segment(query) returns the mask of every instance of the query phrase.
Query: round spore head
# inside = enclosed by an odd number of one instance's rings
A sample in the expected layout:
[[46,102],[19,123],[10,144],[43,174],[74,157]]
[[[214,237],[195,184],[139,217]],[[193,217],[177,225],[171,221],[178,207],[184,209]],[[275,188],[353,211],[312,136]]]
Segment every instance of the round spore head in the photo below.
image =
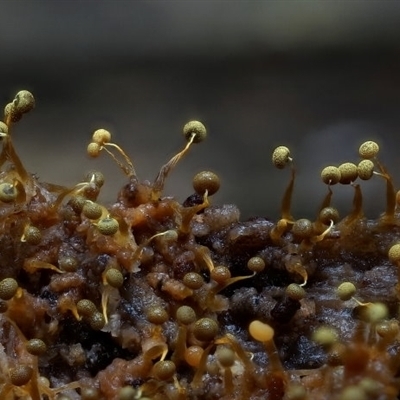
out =
[[379,145],[374,141],[367,141],[362,144],[361,145],[359,149],[359,155],[364,159],[370,159],[376,157],[379,151]]
[[337,295],[342,301],[346,301],[350,299],[354,296],[356,292],[356,288],[354,284],[350,282],[343,282],[337,287],[336,291]]
[[290,151],[288,147],[284,146],[279,146],[273,151],[272,158],[272,162],[276,168],[281,169],[283,169],[289,162],[291,160],[290,155]]
[[87,153],[90,157],[95,158],[99,156],[101,149],[101,145],[95,142],[91,142],[87,147]]
[[168,320],[169,316],[167,312],[163,307],[159,306],[152,306],[146,311],[146,315],[149,322],[154,324],[156,325],[160,325],[164,323]]
[[188,142],[192,137],[194,134],[193,143],[198,143],[204,141],[207,135],[207,132],[205,127],[201,122],[197,121],[194,120],[189,122],[184,125],[183,130],[183,134]]
[[341,185],[342,184],[349,184],[353,182],[357,179],[358,175],[358,171],[357,166],[353,163],[347,162],[342,164],[338,167],[341,175],[340,180]]
[[23,114],[28,112],[35,108],[35,101],[34,97],[32,93],[26,90],[21,90],[16,94],[14,102],[14,105],[18,112],[22,113]]
[[341,178],[341,174],[340,169],[334,166],[326,166],[321,172],[321,178],[324,183],[328,185],[334,185],[338,183]]
[[32,367],[25,365],[17,365],[17,366],[11,369],[10,372],[10,379],[12,384],[16,386],[22,386],[28,383],[31,378],[33,374],[33,370]]
[[6,278],[1,281],[0,282],[0,299],[5,300],[10,300],[16,293],[18,288],[18,284],[16,280],[13,278]]
[[227,280],[231,278],[231,273],[229,269],[225,266],[217,266],[211,271],[210,275],[211,279],[212,279],[216,282],[222,284],[226,282]]
[[293,284],[288,285],[285,291],[286,294],[290,299],[300,301],[298,300],[302,300],[305,297],[306,293],[305,289],[301,286],[295,283],[291,283]]
[[84,205],[82,210],[82,214],[86,217],[92,220],[96,220],[100,218],[102,215],[102,207],[98,204],[92,201],[88,200],[87,200]]
[[119,228],[119,224],[117,220],[111,217],[105,217],[107,218],[100,219],[97,224],[97,228],[101,234],[108,236],[114,235],[114,234],[118,232]]
[[400,259],[400,243],[396,243],[398,244],[394,244],[389,250],[388,255],[389,259],[391,262],[396,264],[399,263]]
[[330,225],[331,221],[333,221],[333,223],[337,223],[339,220],[339,213],[337,209],[333,207],[325,207],[320,211],[319,216],[319,218],[322,223],[326,225]]
[[123,274],[118,269],[114,268],[111,268],[106,271],[105,278],[107,283],[111,286],[115,288],[119,288],[123,285],[124,279]]
[[187,306],[183,305],[184,306],[179,307],[176,312],[176,317],[177,321],[184,325],[189,325],[195,321],[196,319],[196,314],[192,307]]
[[194,290],[199,289],[203,286],[204,282],[204,281],[201,275],[195,272],[189,272],[184,275],[183,280],[184,285],[190,289]]
[[312,236],[313,232],[313,225],[311,221],[307,219],[303,218],[294,222],[292,229],[292,233],[297,237],[302,239],[309,238]]
[[121,388],[118,394],[118,400],[134,400],[136,396],[137,391],[131,386],[125,386]]
[[220,180],[218,176],[214,173],[210,171],[202,171],[194,176],[193,181],[193,187],[196,193],[203,195],[207,189],[209,196],[215,194],[219,190],[220,186]]
[[33,245],[37,245],[41,242],[42,238],[42,235],[40,229],[34,226],[30,225],[29,225],[25,227],[24,231],[24,235],[25,241],[29,244]]
[[82,299],[78,301],[76,305],[78,313],[81,315],[89,317],[93,315],[97,310],[97,309],[94,303],[91,301],[87,299]]
[[105,319],[102,313],[101,313],[97,311],[90,316],[88,320],[90,325],[92,329],[97,330],[101,330],[105,325]]
[[209,318],[200,318],[195,324],[193,329],[193,333],[195,337],[197,340],[207,342],[212,340],[215,338],[219,331],[219,326],[217,322],[213,319]]
[[64,271],[69,272],[76,272],[76,271],[78,267],[78,260],[75,258],[71,256],[63,256],[59,258],[58,263],[59,268]]
[[230,348],[225,346],[218,346],[215,354],[216,354],[217,359],[222,366],[225,367],[230,367],[234,364],[235,360],[235,355],[234,351]]
[[92,136],[92,141],[100,146],[111,141],[111,133],[107,130],[103,129],[99,129],[95,131]]
[[176,371],[176,368],[175,363],[169,360],[164,360],[162,361],[158,361],[153,367],[153,373],[156,378],[160,380],[164,381],[168,380],[172,378]]
[[266,265],[265,264],[264,260],[260,257],[256,256],[250,258],[247,263],[247,267],[250,271],[258,273],[263,271],[264,270]]
[[360,161],[357,167],[358,171],[358,176],[363,180],[369,180],[373,176],[374,170],[374,164],[371,160],[367,159],[365,160]]
[[42,355],[47,351],[47,347],[43,340],[36,338],[29,340],[27,344],[26,343],[26,348],[29,353],[37,356]]

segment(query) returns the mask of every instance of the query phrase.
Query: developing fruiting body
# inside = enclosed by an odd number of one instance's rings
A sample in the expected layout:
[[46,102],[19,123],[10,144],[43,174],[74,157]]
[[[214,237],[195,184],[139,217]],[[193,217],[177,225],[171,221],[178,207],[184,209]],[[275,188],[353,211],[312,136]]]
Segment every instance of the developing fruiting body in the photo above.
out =
[[261,342],[266,342],[272,340],[274,336],[274,330],[270,325],[260,322],[262,321],[255,320],[250,323],[249,328],[249,332],[254,339]]
[[191,346],[186,349],[185,354],[185,360],[190,366],[194,367],[198,367],[200,363],[200,361],[204,352],[203,348],[199,346]]

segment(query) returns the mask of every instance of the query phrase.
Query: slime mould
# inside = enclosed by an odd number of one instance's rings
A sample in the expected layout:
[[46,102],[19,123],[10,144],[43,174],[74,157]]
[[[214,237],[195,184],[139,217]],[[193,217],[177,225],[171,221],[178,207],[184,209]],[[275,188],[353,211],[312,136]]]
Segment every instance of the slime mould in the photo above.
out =
[[[111,156],[126,176],[126,183],[119,192],[115,203],[106,207],[97,200],[105,179],[100,171],[92,171],[72,188],[42,182],[26,170],[11,141],[16,121],[34,108],[35,100],[30,92],[21,90],[5,108],[4,122],[0,122],[1,151],[0,166],[0,399],[63,400],[227,399],[300,400],[397,400],[400,387],[400,329],[399,325],[400,271],[400,195],[396,192],[391,176],[378,159],[379,145],[369,140],[359,147],[360,162],[325,167],[320,174],[327,191],[314,220],[292,217],[291,204],[296,174],[292,154],[287,146],[278,146],[272,154],[272,163],[280,169],[290,168],[289,182],[282,199],[280,218],[275,222],[260,217],[241,222],[238,208],[233,205],[211,205],[212,197],[220,188],[220,178],[212,171],[202,171],[193,178],[193,191],[183,203],[163,195],[164,184],[170,172],[191,147],[206,138],[206,129],[200,121],[190,121],[182,128],[186,146],[162,167],[153,183],[139,180],[131,159],[104,128],[96,130],[87,148],[89,157]],[[377,220],[368,220],[363,213],[361,180],[382,179],[385,185],[386,208]],[[348,185],[354,192],[353,209],[342,219],[333,204],[333,186],[337,184]]]

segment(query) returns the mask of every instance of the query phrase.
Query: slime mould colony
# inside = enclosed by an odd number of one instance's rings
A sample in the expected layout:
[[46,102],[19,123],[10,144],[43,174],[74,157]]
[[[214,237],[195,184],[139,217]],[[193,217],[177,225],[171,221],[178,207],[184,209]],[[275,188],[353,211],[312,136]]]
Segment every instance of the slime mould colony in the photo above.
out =
[[[396,193],[391,177],[378,160],[379,145],[369,140],[358,149],[361,160],[357,165],[349,162],[324,168],[320,176],[328,189],[314,221],[293,218],[289,209],[296,175],[289,149],[283,145],[273,151],[272,162],[278,168],[290,167],[291,175],[282,201],[281,218],[276,222],[257,217],[244,222],[239,220],[239,210],[234,205],[210,206],[210,198],[220,187],[218,175],[208,171],[197,174],[193,181],[194,192],[182,204],[173,198],[163,196],[164,183],[169,173],[191,145],[205,140],[206,129],[198,120],[187,123],[183,129],[186,147],[162,167],[154,183],[139,181],[131,160],[104,129],[95,130],[86,151],[92,158],[108,152],[128,178],[114,204],[107,208],[96,201],[105,179],[100,172],[92,172],[73,188],[44,183],[26,171],[12,145],[11,128],[23,115],[34,107],[34,97],[27,91],[21,91],[5,108],[5,122],[0,122],[1,150],[0,165],[0,399],[63,400],[235,399],[292,400],[387,400],[398,398],[400,386],[400,328],[399,324],[400,274],[400,193]],[[354,181],[374,178],[386,184],[386,209],[378,220],[368,220],[363,215],[361,186]],[[332,186],[338,184],[351,185],[354,195],[352,212],[341,219],[332,204]]]

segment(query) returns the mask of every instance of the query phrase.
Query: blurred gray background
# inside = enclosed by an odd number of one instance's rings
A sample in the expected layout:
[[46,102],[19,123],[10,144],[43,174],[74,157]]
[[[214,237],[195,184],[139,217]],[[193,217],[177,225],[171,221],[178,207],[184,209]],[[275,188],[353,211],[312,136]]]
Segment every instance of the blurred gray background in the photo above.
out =
[[[89,160],[85,152],[93,130],[102,127],[111,129],[114,140],[131,156],[141,179],[154,179],[160,167],[185,144],[180,130],[187,120],[199,119],[208,127],[209,135],[206,142],[195,146],[171,174],[164,193],[184,200],[192,191],[191,181],[193,174],[209,168],[221,175],[221,192],[214,196],[214,203],[233,202],[240,206],[243,219],[255,215],[276,218],[279,214],[280,200],[290,175],[289,170],[278,171],[271,165],[271,153],[275,146],[283,144],[291,148],[298,173],[293,208],[296,217],[313,217],[326,191],[319,172],[324,166],[349,161],[358,162],[357,149],[364,140],[375,139],[381,146],[381,160],[393,173],[396,184],[400,183],[399,165],[400,103],[400,2],[394,1],[103,1],[33,1],[1,0],[0,5],[0,97],[4,105],[21,89],[29,89],[36,95],[37,109],[16,125],[13,133],[15,144],[28,169],[38,174],[42,180],[72,185],[80,181],[87,170],[100,169],[108,181],[101,199],[105,202],[115,199],[117,190],[126,180],[116,165],[103,153],[99,159]],[[374,182],[363,182],[367,214],[375,217],[384,208],[384,180],[375,177]],[[352,187],[336,186],[333,202],[345,213],[351,209]]]

